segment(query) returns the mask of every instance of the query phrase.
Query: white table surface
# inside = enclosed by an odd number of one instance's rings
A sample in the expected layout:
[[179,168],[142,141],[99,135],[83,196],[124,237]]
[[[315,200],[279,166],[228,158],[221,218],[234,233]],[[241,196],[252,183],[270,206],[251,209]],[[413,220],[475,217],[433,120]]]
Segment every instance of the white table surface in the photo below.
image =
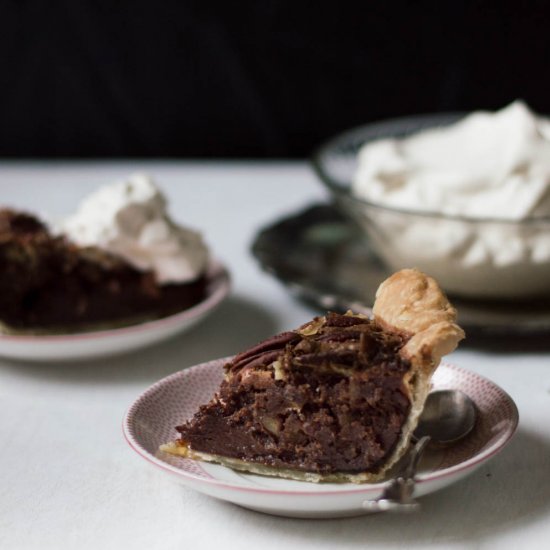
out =
[[464,481],[422,499],[422,511],[409,515],[382,515],[340,520],[292,520],[254,513],[177,486],[132,453],[121,435],[121,420],[127,407],[141,391],[163,376],[199,362],[232,354],[275,332],[299,326],[317,312],[293,300],[277,282],[260,270],[248,250],[257,229],[326,196],[305,163],[233,163],[125,162],[108,163],[0,163],[0,203],[57,215],[68,214],[82,196],[97,186],[139,169],[153,174],[169,196],[173,217],[201,229],[215,254],[227,264],[233,276],[233,293],[214,315],[184,335],[143,351],[111,359],[63,364],[32,364],[0,359],[0,548],[4,550],[47,549],[206,549],[406,548],[550,548],[550,345],[542,340],[534,351],[528,344],[475,348],[465,343],[449,360],[493,379],[514,397],[520,412],[520,429],[511,444],[501,454]]

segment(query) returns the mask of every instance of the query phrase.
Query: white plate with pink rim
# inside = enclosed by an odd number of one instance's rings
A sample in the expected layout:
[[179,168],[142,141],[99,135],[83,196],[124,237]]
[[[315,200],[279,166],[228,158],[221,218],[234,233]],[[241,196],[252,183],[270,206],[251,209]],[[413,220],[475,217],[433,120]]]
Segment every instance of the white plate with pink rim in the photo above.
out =
[[[193,416],[200,405],[209,401],[223,379],[223,365],[228,359],[216,360],[189,368],[162,379],[147,390],[131,405],[123,421],[123,433],[130,446],[151,465],[181,484],[211,496],[257,511],[281,516],[309,518],[328,518],[354,516],[369,513],[362,506],[363,502],[380,496],[384,487],[384,482],[373,484],[346,484],[326,483],[320,484],[287,480],[237,472],[223,466],[199,462],[166,454],[158,450],[160,445],[174,439],[177,434],[174,428]],[[433,389],[458,389],[470,396],[476,404],[479,412],[474,431],[462,441],[444,450],[426,452],[420,464],[415,495],[419,497],[443,488],[469,475],[503,448],[515,432],[518,422],[518,411],[512,399],[494,383],[472,372],[443,363],[433,376]]]
[[13,359],[45,362],[54,361],[82,360],[129,352],[159,342],[189,329],[213,311],[224,299],[230,291],[230,276],[225,267],[218,261],[212,261],[207,271],[207,288],[206,297],[199,303],[178,313],[158,319],[112,329],[66,334],[15,335],[11,334],[0,334],[0,356]]

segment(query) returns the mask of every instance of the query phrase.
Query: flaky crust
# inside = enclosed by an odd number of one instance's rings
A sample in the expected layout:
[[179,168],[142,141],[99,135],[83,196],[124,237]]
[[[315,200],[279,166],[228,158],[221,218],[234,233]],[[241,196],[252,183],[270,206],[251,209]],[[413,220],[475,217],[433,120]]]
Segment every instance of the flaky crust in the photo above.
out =
[[374,319],[388,330],[405,332],[410,337],[407,343],[399,353],[411,362],[411,368],[404,381],[411,400],[411,410],[400,439],[393,454],[384,467],[385,472],[405,453],[422,411],[431,386],[430,380],[442,357],[455,349],[459,341],[464,338],[464,332],[456,323],[456,310],[452,307],[447,298],[434,279],[415,269],[405,269],[396,273],[383,282],[377,291],[373,312]]
[[396,273],[383,282],[377,290],[373,311],[374,318],[387,329],[404,332],[412,336],[401,352],[410,359],[422,362],[425,368],[436,368],[442,356],[453,351],[464,336],[464,332],[456,323],[456,312],[434,279],[415,269],[405,269]]

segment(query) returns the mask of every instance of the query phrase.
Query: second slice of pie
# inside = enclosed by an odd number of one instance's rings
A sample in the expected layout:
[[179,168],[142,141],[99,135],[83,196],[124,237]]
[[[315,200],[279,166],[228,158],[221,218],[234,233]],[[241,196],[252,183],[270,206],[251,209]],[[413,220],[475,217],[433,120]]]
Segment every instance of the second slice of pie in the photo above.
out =
[[201,407],[192,419],[178,427],[179,439],[160,448],[164,451],[194,459],[220,463],[235,469],[262,474],[309,481],[365,482],[378,480],[405,452],[430,388],[430,379],[442,356],[454,349],[465,333],[455,323],[456,313],[434,280],[416,270],[402,270],[385,281],[378,290],[372,319],[349,312],[344,315],[332,313],[316,318],[298,329],[277,335],[238,355],[225,366],[225,380],[211,402]]

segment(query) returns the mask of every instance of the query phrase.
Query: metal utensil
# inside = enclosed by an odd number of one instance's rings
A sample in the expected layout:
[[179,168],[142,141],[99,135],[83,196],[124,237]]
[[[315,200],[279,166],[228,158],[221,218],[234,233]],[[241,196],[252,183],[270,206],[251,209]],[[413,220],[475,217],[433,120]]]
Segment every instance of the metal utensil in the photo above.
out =
[[363,502],[363,508],[370,511],[414,511],[419,507],[419,503],[414,499],[415,477],[418,464],[424,451],[429,444],[441,447],[450,445],[460,440],[470,433],[475,426],[476,416],[476,408],[474,402],[463,392],[456,390],[442,390],[431,393],[428,397],[417,428],[414,433],[414,446],[408,454],[405,462],[397,476],[390,481],[379,498]]

